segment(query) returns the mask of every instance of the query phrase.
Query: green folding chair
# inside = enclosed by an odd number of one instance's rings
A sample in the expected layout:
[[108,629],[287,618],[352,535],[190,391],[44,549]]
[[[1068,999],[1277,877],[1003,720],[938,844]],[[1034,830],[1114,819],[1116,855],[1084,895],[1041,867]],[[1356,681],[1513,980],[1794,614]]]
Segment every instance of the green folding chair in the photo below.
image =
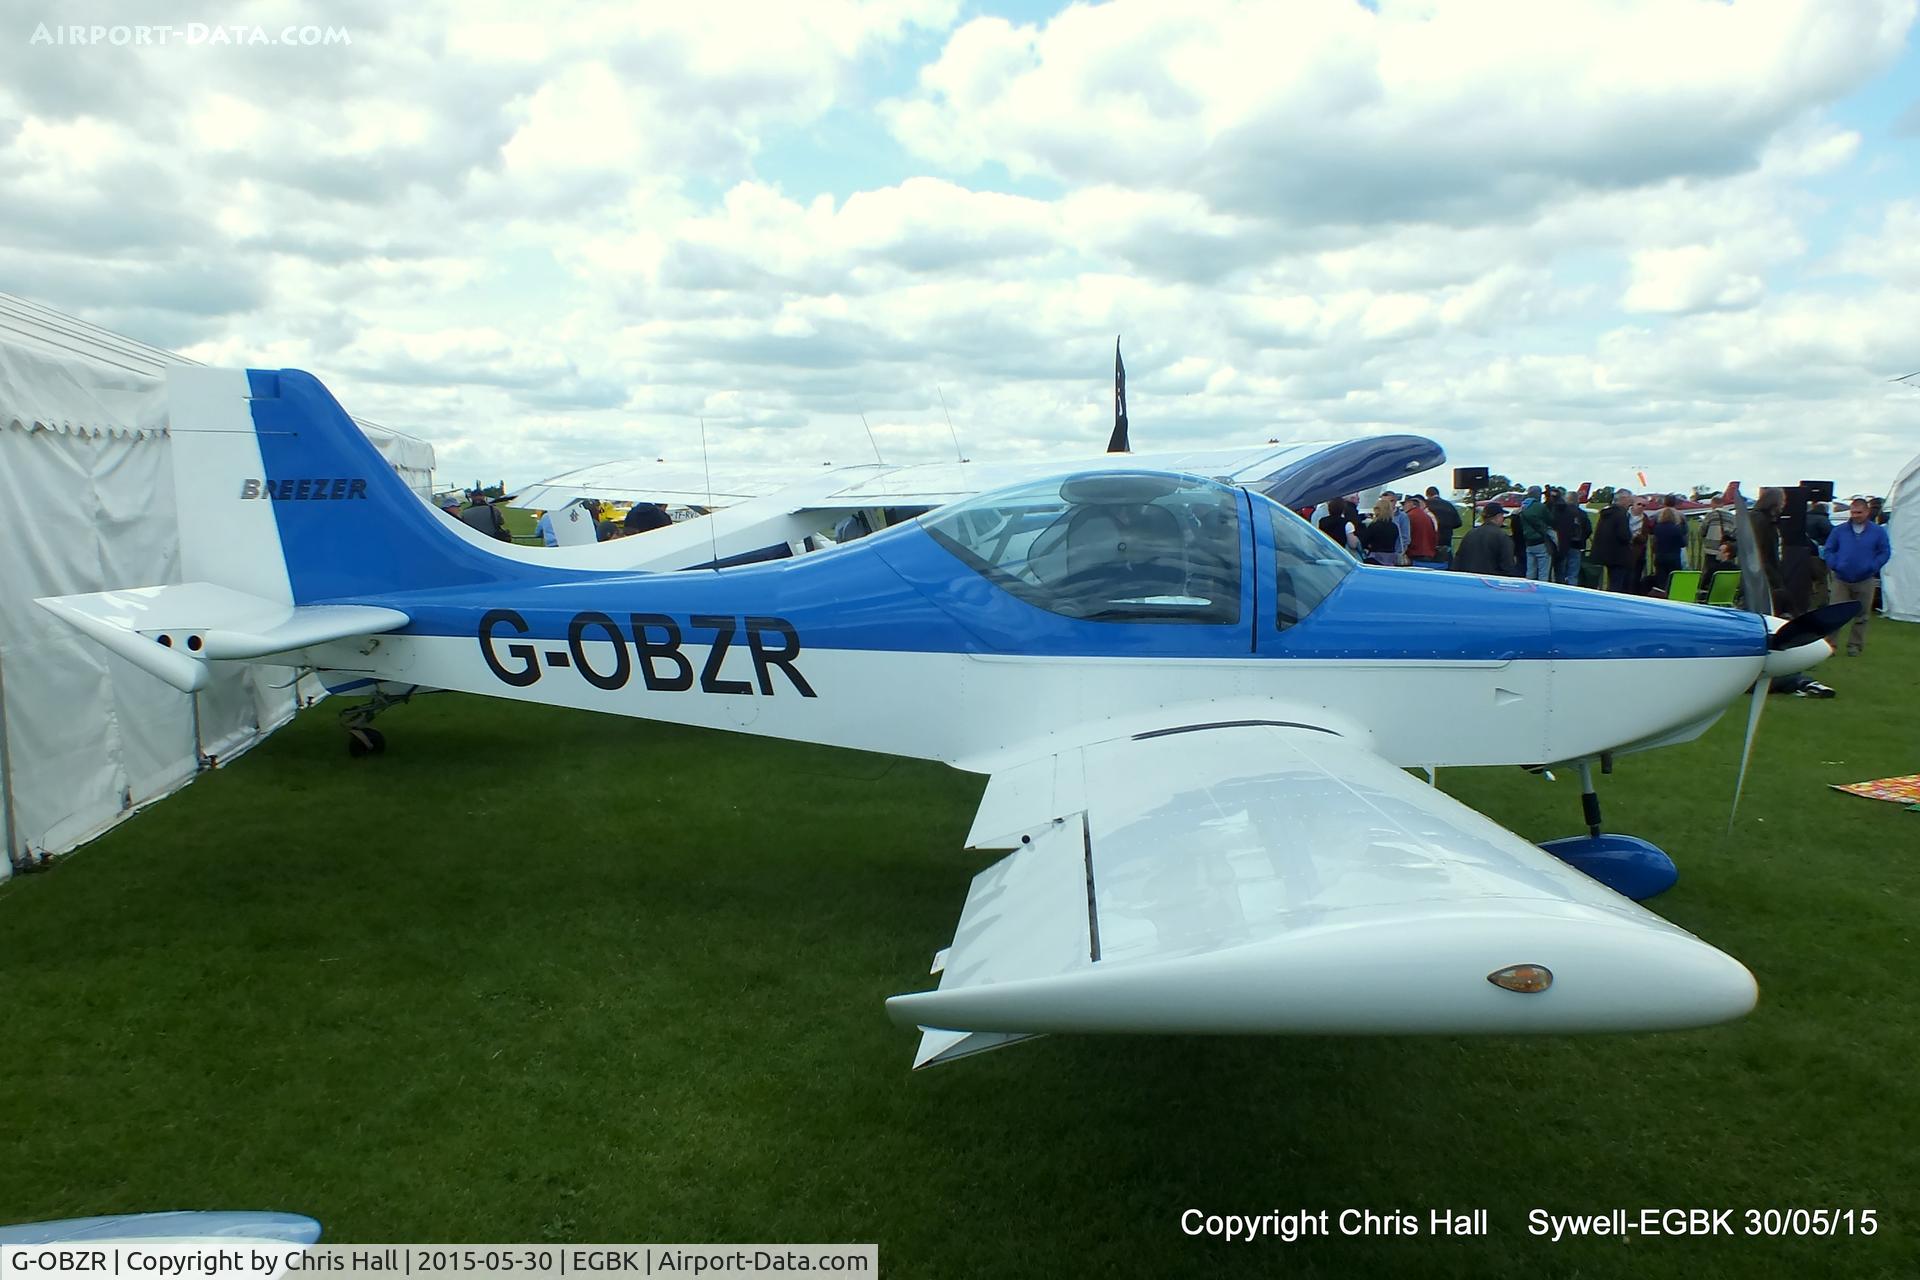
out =
[[1667,590],[1667,599],[1694,602],[1698,599],[1701,572],[1696,570],[1677,570],[1671,574]]
[[1740,576],[1737,571],[1722,570],[1713,577],[1705,603],[1716,606],[1727,607],[1734,606],[1740,583]]

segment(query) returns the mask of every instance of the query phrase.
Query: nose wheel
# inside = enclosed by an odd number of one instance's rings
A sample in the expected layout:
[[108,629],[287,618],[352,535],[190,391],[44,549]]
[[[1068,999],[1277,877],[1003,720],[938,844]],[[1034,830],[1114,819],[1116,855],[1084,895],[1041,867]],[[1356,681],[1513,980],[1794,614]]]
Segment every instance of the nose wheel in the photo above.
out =
[[[1605,833],[1602,828],[1602,811],[1593,780],[1592,760],[1580,760],[1576,765],[1582,788],[1582,809],[1589,835],[1544,842],[1539,847],[1569,865],[1628,898],[1641,902],[1671,888],[1678,878],[1677,868],[1669,856],[1648,841],[1625,835]],[[1611,755],[1600,756],[1601,772],[1611,773]]]

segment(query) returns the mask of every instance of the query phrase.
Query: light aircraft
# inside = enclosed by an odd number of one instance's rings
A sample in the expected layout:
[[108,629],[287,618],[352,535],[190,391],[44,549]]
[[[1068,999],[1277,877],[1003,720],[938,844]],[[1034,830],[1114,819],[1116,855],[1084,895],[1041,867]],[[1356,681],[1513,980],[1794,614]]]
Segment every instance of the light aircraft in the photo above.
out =
[[[39,601],[88,636],[184,691],[205,685],[211,661],[261,661],[935,760],[990,777],[967,845],[1013,852],[975,877],[952,943],[935,957],[938,988],[892,997],[889,1015],[923,1031],[917,1066],[1051,1032],[1346,1033],[1574,1032],[1692,1027],[1742,1016],[1756,1000],[1755,980],[1741,964],[1595,879],[1644,888],[1653,846],[1599,831],[1590,763],[1699,735],[1749,685],[1825,658],[1824,625],[1529,582],[1363,566],[1273,500],[1211,479],[1126,466],[1024,479],[825,553],[704,572],[636,575],[546,564],[463,532],[408,492],[318,381],[304,372],[185,368],[170,375],[184,583]],[[1584,776],[1592,834],[1550,855],[1407,773],[1408,767],[1565,764]]]

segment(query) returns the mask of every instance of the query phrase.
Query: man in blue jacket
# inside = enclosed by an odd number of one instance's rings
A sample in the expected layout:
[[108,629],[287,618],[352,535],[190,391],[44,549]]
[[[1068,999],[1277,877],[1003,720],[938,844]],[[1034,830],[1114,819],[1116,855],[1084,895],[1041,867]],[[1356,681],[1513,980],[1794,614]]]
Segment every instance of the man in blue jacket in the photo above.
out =
[[1890,542],[1885,528],[1870,521],[1868,503],[1856,497],[1850,505],[1849,521],[1833,530],[1823,547],[1823,557],[1832,578],[1831,599],[1834,603],[1857,599],[1861,604],[1861,611],[1852,624],[1846,646],[1847,656],[1858,656],[1862,650],[1867,622],[1878,585],[1880,572],[1890,557]]

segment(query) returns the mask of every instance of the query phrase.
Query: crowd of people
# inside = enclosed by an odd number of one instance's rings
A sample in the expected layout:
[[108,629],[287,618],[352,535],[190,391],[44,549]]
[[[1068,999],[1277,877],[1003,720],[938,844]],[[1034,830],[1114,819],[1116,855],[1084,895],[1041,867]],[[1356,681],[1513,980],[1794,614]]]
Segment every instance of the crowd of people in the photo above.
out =
[[[597,499],[582,499],[581,504],[593,521],[597,541],[606,541],[671,525],[674,521],[661,503],[636,501],[622,518],[614,521],[605,505]],[[451,518],[466,524],[485,536],[507,542],[514,540],[502,510],[506,499],[493,499],[485,491],[475,490],[464,495],[449,495],[440,501],[441,509]],[[544,546],[553,547],[559,545],[551,511],[543,511],[536,522],[535,532]]]
[[1437,488],[1429,487],[1424,495],[1399,495],[1386,490],[1367,513],[1362,513],[1355,498],[1332,498],[1319,514],[1318,527],[1331,538],[1373,564],[1445,568],[1450,557],[1455,534],[1462,522],[1458,506],[1441,496]]

